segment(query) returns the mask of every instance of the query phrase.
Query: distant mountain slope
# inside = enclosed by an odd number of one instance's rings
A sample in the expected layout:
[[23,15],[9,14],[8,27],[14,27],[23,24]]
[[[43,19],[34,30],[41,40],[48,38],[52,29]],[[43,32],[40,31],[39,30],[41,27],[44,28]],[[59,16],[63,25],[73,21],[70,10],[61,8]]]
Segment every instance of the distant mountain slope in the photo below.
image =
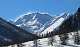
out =
[[69,14],[65,13],[61,13],[63,14],[59,14],[61,15],[56,17],[58,18],[53,19],[49,24],[50,24],[47,28],[40,33],[41,34],[46,34],[51,32],[55,30],[53,29],[55,29],[61,25],[69,16]]
[[[76,32],[80,30],[80,8],[78,8],[77,12],[71,15],[66,19],[64,20],[65,19],[61,18],[63,20],[59,20],[56,24],[55,22],[55,26],[54,24],[45,30],[47,30],[48,31],[44,31],[40,34],[42,35],[42,34],[46,36],[44,37],[50,37],[51,36],[58,35],[71,32],[75,32],[76,30]],[[60,23],[60,21],[61,21],[61,22]],[[58,27],[58,25],[59,25],[59,26]]]
[[0,46],[3,46],[8,45],[21,43],[25,42],[38,38],[37,36],[26,31],[10,23],[6,21],[1,18],[0,19]]

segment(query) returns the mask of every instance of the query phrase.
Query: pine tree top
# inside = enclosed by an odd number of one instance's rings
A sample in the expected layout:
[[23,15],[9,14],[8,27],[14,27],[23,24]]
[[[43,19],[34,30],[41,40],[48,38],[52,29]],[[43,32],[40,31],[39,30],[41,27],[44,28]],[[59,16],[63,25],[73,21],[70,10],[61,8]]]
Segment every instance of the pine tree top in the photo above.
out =
[[78,12],[80,12],[80,6],[78,9]]

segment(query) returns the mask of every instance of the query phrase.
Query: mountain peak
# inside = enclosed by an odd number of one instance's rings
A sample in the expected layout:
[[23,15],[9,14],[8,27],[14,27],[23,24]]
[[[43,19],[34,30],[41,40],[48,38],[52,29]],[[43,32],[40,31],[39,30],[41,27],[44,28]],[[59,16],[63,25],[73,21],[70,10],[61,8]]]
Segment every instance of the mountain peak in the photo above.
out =
[[54,17],[52,17],[49,15],[45,13],[40,13],[36,12],[38,13],[32,13],[24,14],[17,18],[19,19],[15,20],[15,24],[20,27],[25,28],[23,29],[29,30],[35,32],[39,30],[44,24],[53,18]]
[[[42,13],[37,13],[39,12],[35,13],[30,13],[24,14],[19,17],[14,21],[16,22],[20,21],[18,22],[23,23],[21,21],[25,19],[26,19],[26,22],[31,19],[37,18],[39,21],[40,22],[43,24],[50,20],[52,17],[50,15]],[[42,21],[43,21],[43,22],[42,23]]]

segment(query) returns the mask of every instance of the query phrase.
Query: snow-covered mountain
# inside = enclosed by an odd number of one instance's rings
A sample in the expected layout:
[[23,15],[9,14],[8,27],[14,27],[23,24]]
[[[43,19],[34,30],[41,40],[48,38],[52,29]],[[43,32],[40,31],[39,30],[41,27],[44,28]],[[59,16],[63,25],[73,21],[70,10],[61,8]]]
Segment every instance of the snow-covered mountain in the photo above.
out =
[[47,22],[51,19],[53,18],[47,14],[35,13],[30,13],[32,14],[28,13],[30,14],[25,14],[19,17],[15,20],[15,24],[20,27],[31,32],[38,32],[38,29],[39,31],[41,27]]
[[22,15],[15,20],[15,24],[20,27],[26,30],[30,31],[30,32],[38,35],[47,33],[52,31],[56,28],[66,19],[67,19],[68,15],[67,13],[62,13],[58,16],[55,16],[53,17],[48,14],[44,13],[45,14],[41,13],[30,13]]
[[[18,20],[15,20],[15,24],[20,27],[24,27],[25,30],[27,28],[25,27],[29,28],[26,26],[30,26],[30,28],[32,28],[33,31],[36,31],[36,33],[38,33],[43,36],[43,35],[47,34],[48,35],[52,33],[55,33],[53,34],[57,36],[52,36],[48,38],[39,39],[37,40],[31,41],[24,43],[20,44],[24,46],[22,47],[80,47],[80,7],[77,12],[72,15],[66,14],[68,13],[63,13],[58,16],[54,17],[52,17],[51,20],[50,18],[48,22],[47,20],[44,24],[42,23],[43,21],[44,19],[45,21],[44,17],[40,17],[42,18],[43,18],[43,19],[41,23],[37,18],[37,21],[35,17],[37,16],[39,15],[37,15],[36,14],[38,13],[34,13],[35,14],[36,16],[33,15],[33,17],[31,19],[24,23],[23,21],[26,21],[22,19],[24,18],[22,17],[26,16],[24,15],[20,17],[16,19]],[[34,26],[38,26],[39,28],[39,29],[36,30],[35,28],[35,30],[31,27],[34,25]],[[41,14],[40,16],[44,15],[43,14],[39,13],[38,14]],[[31,13],[30,12],[31,16],[33,13]],[[38,24],[41,25],[40,27],[38,25]],[[22,25],[27,24],[24,26]],[[60,33],[62,32],[65,34]],[[50,14],[45,14],[48,15]],[[18,23],[21,22],[20,24]],[[58,33],[60,34],[55,34]],[[48,20],[48,17],[47,18]],[[35,21],[37,22],[34,22]],[[24,24],[21,24],[22,23]]]

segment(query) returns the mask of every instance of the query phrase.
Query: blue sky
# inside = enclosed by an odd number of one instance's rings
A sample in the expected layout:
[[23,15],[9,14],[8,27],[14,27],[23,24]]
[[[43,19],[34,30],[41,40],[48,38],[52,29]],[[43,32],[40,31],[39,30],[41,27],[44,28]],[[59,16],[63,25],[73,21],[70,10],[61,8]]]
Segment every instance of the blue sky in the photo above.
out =
[[1,17],[8,20],[13,19],[14,19],[22,14],[26,13],[24,12],[32,11],[36,11],[36,10],[48,12],[54,15],[56,15],[66,11],[71,12],[73,12],[77,10],[77,9],[80,5],[80,0],[0,0],[0,17]]

